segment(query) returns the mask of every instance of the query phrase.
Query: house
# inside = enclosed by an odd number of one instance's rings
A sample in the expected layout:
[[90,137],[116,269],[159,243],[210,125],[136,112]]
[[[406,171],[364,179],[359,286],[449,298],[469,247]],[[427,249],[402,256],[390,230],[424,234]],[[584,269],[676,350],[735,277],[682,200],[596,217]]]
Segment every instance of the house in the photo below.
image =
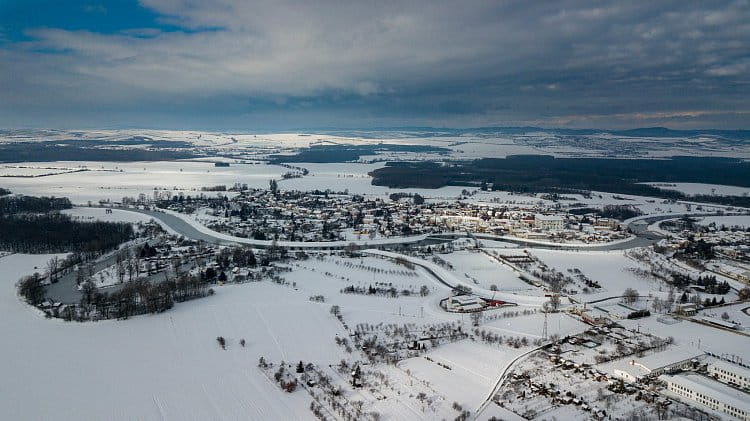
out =
[[461,312],[467,312],[480,310],[484,308],[486,304],[482,299],[476,296],[464,295],[458,295],[449,297],[448,302],[448,308],[451,310]]
[[600,326],[609,324],[610,322],[609,318],[607,313],[597,308],[582,311],[581,316],[584,322],[594,325]]
[[677,304],[675,312],[678,314],[686,316],[693,316],[697,313],[697,309],[696,304],[692,303],[679,303],[681,304]]

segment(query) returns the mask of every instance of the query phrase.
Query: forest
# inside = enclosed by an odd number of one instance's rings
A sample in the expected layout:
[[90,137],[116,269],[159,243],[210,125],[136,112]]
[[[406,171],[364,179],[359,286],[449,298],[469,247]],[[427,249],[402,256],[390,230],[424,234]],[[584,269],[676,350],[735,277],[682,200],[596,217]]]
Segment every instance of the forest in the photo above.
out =
[[[0,212],[0,216],[24,213],[44,213],[66,209],[70,209],[72,206],[68,198],[45,197],[23,196],[12,196],[0,197]],[[0,191],[0,196],[4,194]]]
[[77,252],[98,254],[115,248],[121,243],[133,239],[134,232],[131,224],[125,223],[99,222],[81,222],[72,220],[69,216],[61,214],[52,213],[39,215],[16,215],[10,216],[0,215],[0,249],[22,253],[46,253]]
[[[87,147],[80,143],[60,144],[53,142],[29,142],[31,143],[21,142],[17,143],[0,144],[0,163],[31,162],[72,161],[100,161],[123,162],[146,161],[164,161],[180,159],[187,159],[202,156],[190,150],[148,149],[110,149],[98,148],[102,143],[89,142]],[[169,147],[176,147],[170,143]]]
[[[448,185],[481,187],[487,189],[518,192],[553,193],[579,193],[583,191],[599,191],[657,197],[679,200],[688,198],[682,192],[663,190],[639,182],[691,182],[750,187],[750,163],[738,159],[682,157],[656,160],[646,159],[564,158],[540,155],[518,155],[505,158],[489,158],[446,164],[427,162],[393,162],[370,173],[373,177],[373,184],[397,188],[438,188]],[[690,196],[690,200],[737,206],[750,206],[750,197],[740,196],[703,196]]]

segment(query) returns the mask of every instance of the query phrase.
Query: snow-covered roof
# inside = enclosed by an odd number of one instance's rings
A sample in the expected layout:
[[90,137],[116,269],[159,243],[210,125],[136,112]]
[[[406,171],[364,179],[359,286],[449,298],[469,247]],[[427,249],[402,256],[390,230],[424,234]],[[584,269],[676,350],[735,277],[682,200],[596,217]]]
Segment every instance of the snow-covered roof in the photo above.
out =
[[713,367],[737,374],[738,376],[742,376],[746,378],[750,378],[750,369],[734,364],[721,360],[716,359],[711,362],[710,366]]
[[747,398],[747,394],[743,392],[701,375],[694,373],[678,375],[663,375],[659,377],[660,379],[683,387],[694,392],[709,396],[725,404],[729,404],[750,414],[750,402]]
[[536,219],[534,220],[547,221],[563,221],[563,217],[559,215],[550,215],[536,214],[534,218]]

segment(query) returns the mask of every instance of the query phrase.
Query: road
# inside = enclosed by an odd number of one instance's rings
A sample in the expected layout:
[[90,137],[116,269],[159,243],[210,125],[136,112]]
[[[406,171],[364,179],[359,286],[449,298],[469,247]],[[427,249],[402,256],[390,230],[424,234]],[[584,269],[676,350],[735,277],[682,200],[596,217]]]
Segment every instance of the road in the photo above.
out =
[[[120,208],[123,210],[147,215],[159,221],[180,235],[196,240],[218,245],[232,245],[252,243],[252,247],[268,247],[268,242],[257,242],[247,239],[230,240],[199,230],[181,217],[168,213],[144,209]],[[509,239],[505,237],[482,234],[475,234],[477,239],[489,239],[515,243],[525,247],[549,249],[602,251],[607,250],[620,250],[651,245],[662,238],[659,234],[648,231],[644,226],[631,223],[630,228],[636,235],[633,239],[623,242],[598,246],[576,247],[561,245],[550,245],[526,242],[521,239]],[[359,241],[357,248],[397,248],[413,245],[435,244],[466,237],[465,233],[454,233],[420,237],[404,237],[396,238],[376,244]],[[79,302],[81,294],[76,288],[75,272],[61,277],[60,281],[48,287],[48,296],[57,301],[66,303]],[[281,242],[277,244],[282,247],[313,249],[343,249],[351,243],[338,241],[329,243]],[[115,263],[115,258],[114,254],[95,264],[95,272]],[[669,215],[644,218],[649,224],[661,220],[676,218],[682,215]],[[456,287],[433,273],[436,279],[443,284],[451,288]],[[111,292],[120,288],[115,286],[107,289]]]
[[[660,235],[634,225],[630,228],[635,232],[635,237],[627,241],[617,243],[579,247],[560,244],[542,244],[521,239],[483,234],[474,234],[477,239],[487,239],[514,243],[525,247],[551,249],[601,251],[614,250],[624,250],[632,248],[649,246],[664,238]],[[220,245],[248,244],[256,247],[263,248],[269,245],[267,241],[255,241],[248,239],[229,240],[199,230],[179,216],[163,212],[141,209],[125,208],[124,210],[144,214],[158,220],[179,234],[189,238]],[[452,233],[445,234],[432,235],[426,238],[412,237],[399,237],[377,243],[364,241],[319,243],[301,242],[277,242],[279,247],[315,249],[342,249],[354,242],[358,248],[391,247],[449,241],[456,238],[465,238],[467,233]],[[659,220],[672,219],[681,215],[670,215],[668,216],[659,216],[648,219],[649,224]]]

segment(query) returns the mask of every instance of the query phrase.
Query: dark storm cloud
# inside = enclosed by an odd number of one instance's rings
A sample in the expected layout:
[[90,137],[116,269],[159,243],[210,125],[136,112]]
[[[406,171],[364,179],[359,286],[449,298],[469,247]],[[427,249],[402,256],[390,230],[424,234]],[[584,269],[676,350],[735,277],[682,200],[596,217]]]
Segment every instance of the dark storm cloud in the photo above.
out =
[[534,124],[549,126],[639,126],[646,125],[747,127],[750,108],[750,4],[746,1],[581,2],[474,1],[460,2],[317,2],[214,0],[145,0],[140,3],[156,16],[154,25],[107,32],[56,27],[26,27],[24,40],[0,44],[0,83],[7,88],[0,101],[4,125],[44,125],[49,124],[96,125],[277,127],[429,124],[443,126]]

